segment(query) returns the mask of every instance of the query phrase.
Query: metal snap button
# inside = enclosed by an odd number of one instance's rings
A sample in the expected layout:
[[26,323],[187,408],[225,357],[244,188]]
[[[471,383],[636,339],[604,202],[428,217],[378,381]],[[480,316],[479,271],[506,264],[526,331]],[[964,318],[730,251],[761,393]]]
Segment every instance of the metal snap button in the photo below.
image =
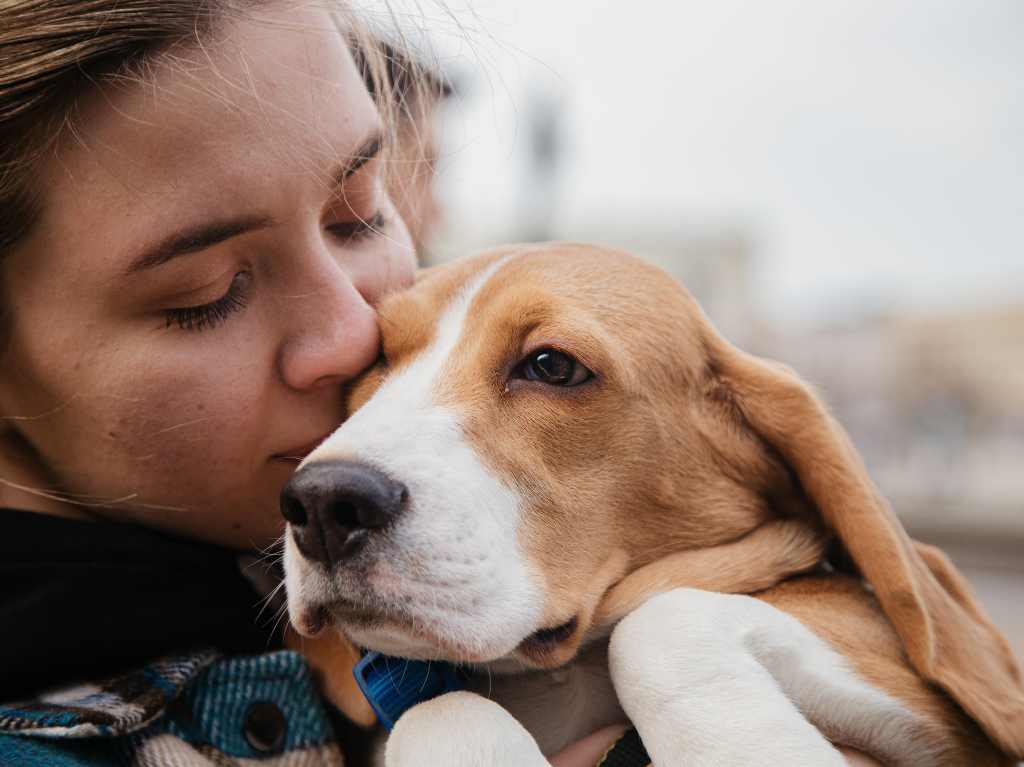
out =
[[267,754],[280,752],[284,745],[287,729],[287,720],[278,706],[272,702],[264,701],[257,701],[250,705],[244,718],[243,734],[248,745],[255,751],[262,754]]

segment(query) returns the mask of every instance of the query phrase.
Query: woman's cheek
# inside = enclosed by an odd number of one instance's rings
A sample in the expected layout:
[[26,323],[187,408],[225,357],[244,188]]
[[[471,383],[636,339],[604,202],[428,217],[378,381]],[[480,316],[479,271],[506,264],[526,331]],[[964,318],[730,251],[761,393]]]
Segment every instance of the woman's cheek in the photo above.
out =
[[267,375],[258,376],[247,361],[246,347],[212,346],[205,350],[171,352],[154,344],[149,354],[139,354],[121,368],[131,371],[107,400],[113,406],[107,414],[100,413],[94,428],[102,429],[103,421],[112,426],[107,430],[109,446],[118,456],[117,464],[124,466],[137,482],[164,484],[173,476],[195,488],[210,483],[206,474],[225,479],[243,467],[252,467],[254,459],[251,453],[265,442],[254,428],[260,423],[260,383]]
[[375,304],[386,295],[411,286],[416,267],[416,254],[406,226],[395,211],[386,235],[379,238],[376,247],[367,249],[366,255],[361,261],[358,275],[352,275],[353,282],[359,292],[369,304]]

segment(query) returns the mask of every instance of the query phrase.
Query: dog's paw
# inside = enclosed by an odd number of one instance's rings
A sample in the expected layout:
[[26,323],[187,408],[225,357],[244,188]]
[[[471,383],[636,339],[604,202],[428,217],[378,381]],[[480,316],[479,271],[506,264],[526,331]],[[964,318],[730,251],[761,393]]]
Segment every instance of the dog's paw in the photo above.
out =
[[421,767],[425,765],[443,765],[450,767],[549,767],[549,763],[541,753],[534,739],[510,713],[494,702],[470,692],[452,692],[414,706],[399,719],[387,742],[385,756],[385,767]]
[[[655,765],[733,766],[844,767],[843,758],[804,714],[802,710],[819,704],[822,683],[839,658],[794,618],[753,597],[682,588],[658,595],[624,618],[612,632],[609,645],[609,670],[622,708],[639,733]],[[825,670],[808,664],[806,655],[823,647]]]

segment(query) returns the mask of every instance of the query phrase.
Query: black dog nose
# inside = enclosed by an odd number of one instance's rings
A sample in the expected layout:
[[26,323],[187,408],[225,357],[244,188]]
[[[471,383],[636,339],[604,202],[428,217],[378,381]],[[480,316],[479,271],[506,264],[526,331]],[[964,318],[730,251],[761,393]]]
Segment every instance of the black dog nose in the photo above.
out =
[[291,524],[295,542],[303,555],[328,567],[353,554],[365,540],[367,531],[384,527],[398,515],[407,500],[407,488],[375,468],[353,461],[333,461],[312,464],[297,472],[282,490],[280,501],[282,515]]

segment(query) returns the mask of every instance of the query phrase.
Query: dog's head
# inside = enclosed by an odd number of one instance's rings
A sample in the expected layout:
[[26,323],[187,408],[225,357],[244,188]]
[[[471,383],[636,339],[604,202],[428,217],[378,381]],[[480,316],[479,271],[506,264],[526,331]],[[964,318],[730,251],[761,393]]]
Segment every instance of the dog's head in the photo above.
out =
[[[353,389],[351,418],[305,460],[281,498],[288,523],[285,557],[289,610],[298,631],[312,634],[330,621],[358,644],[397,655],[484,663],[510,659],[538,668],[569,661],[590,629],[603,597],[625,577],[663,556],[733,541],[771,520],[797,515],[818,516],[836,534],[897,628],[917,669],[950,690],[970,713],[993,713],[984,685],[1020,683],[1012,657],[948,563],[914,546],[872,485],[848,439],[806,385],[785,368],[744,354],[720,338],[689,295],[664,273],[628,255],[586,246],[558,244],[500,250],[425,273],[412,290],[391,297],[381,307],[383,358]],[[965,677],[966,652],[975,656]]]

